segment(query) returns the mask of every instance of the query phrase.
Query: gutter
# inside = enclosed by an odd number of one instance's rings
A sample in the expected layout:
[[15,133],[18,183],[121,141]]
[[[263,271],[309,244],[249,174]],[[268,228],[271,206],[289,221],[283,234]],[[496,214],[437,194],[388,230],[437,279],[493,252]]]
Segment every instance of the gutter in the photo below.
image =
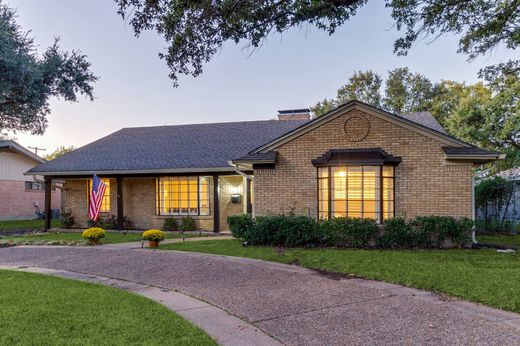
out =
[[233,167],[234,168],[236,173],[248,179],[249,180],[253,181],[253,176],[251,176],[241,171],[240,170],[239,166],[231,161],[228,161],[229,165]]

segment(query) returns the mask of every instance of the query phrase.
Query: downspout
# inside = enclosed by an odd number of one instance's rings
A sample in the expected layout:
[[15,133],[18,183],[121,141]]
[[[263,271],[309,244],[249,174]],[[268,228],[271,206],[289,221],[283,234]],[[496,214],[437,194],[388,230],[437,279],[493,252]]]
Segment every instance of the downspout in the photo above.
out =
[[473,174],[472,179],[472,219],[474,223],[472,229],[472,242],[473,244],[477,244],[478,242],[476,239],[476,212],[475,193],[475,177]]
[[241,171],[240,170],[237,164],[235,164],[230,161],[228,161],[228,164],[233,167],[235,168],[235,172],[244,177],[252,181],[253,180],[253,176],[251,176]]

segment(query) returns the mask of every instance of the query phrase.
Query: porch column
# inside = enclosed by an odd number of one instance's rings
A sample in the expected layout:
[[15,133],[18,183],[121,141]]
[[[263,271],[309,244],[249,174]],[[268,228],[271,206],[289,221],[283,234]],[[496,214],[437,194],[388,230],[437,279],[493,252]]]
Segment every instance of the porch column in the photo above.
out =
[[123,178],[117,175],[116,179],[117,201],[117,218],[118,230],[123,230],[124,226],[123,225],[123,216],[124,218],[123,209]]
[[214,173],[213,178],[213,197],[214,195],[213,204],[213,227],[214,233],[218,233],[220,230],[220,222],[219,201],[219,188],[218,190],[219,175]]
[[51,227],[51,200],[52,178],[49,176],[44,176],[45,186],[45,193],[44,197],[45,201],[44,204],[45,204],[44,208],[45,210],[44,231],[48,231]]

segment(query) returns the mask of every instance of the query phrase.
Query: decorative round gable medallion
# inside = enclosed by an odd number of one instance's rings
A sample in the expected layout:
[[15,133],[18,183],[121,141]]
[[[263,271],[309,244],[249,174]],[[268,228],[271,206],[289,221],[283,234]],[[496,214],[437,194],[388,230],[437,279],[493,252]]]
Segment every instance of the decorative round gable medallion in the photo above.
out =
[[357,115],[352,115],[347,118],[344,125],[344,130],[348,141],[353,142],[361,141],[368,135],[370,128],[370,122],[365,116],[356,114]]

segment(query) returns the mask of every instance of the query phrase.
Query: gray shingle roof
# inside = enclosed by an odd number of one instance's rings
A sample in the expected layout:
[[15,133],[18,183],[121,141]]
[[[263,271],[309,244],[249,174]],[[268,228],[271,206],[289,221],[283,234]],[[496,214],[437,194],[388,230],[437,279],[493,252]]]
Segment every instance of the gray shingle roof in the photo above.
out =
[[445,134],[447,133],[444,128],[440,125],[434,116],[429,112],[424,111],[420,112],[413,112],[401,114],[399,115],[402,117],[427,127]]
[[40,163],[42,163],[46,162],[45,160],[24,147],[17,143],[17,142],[10,140],[0,140],[0,149],[5,148],[16,152],[26,156]]
[[251,150],[302,125],[306,121],[287,121],[270,120],[258,121],[202,124],[167,126],[130,128],[125,128],[51,161],[31,169],[30,172],[87,172],[141,170],[158,170],[229,167],[228,161],[245,156]]
[[494,155],[498,156],[499,154],[500,153],[490,151],[473,146],[474,147],[457,147],[446,146],[442,147],[443,150],[446,155]]

